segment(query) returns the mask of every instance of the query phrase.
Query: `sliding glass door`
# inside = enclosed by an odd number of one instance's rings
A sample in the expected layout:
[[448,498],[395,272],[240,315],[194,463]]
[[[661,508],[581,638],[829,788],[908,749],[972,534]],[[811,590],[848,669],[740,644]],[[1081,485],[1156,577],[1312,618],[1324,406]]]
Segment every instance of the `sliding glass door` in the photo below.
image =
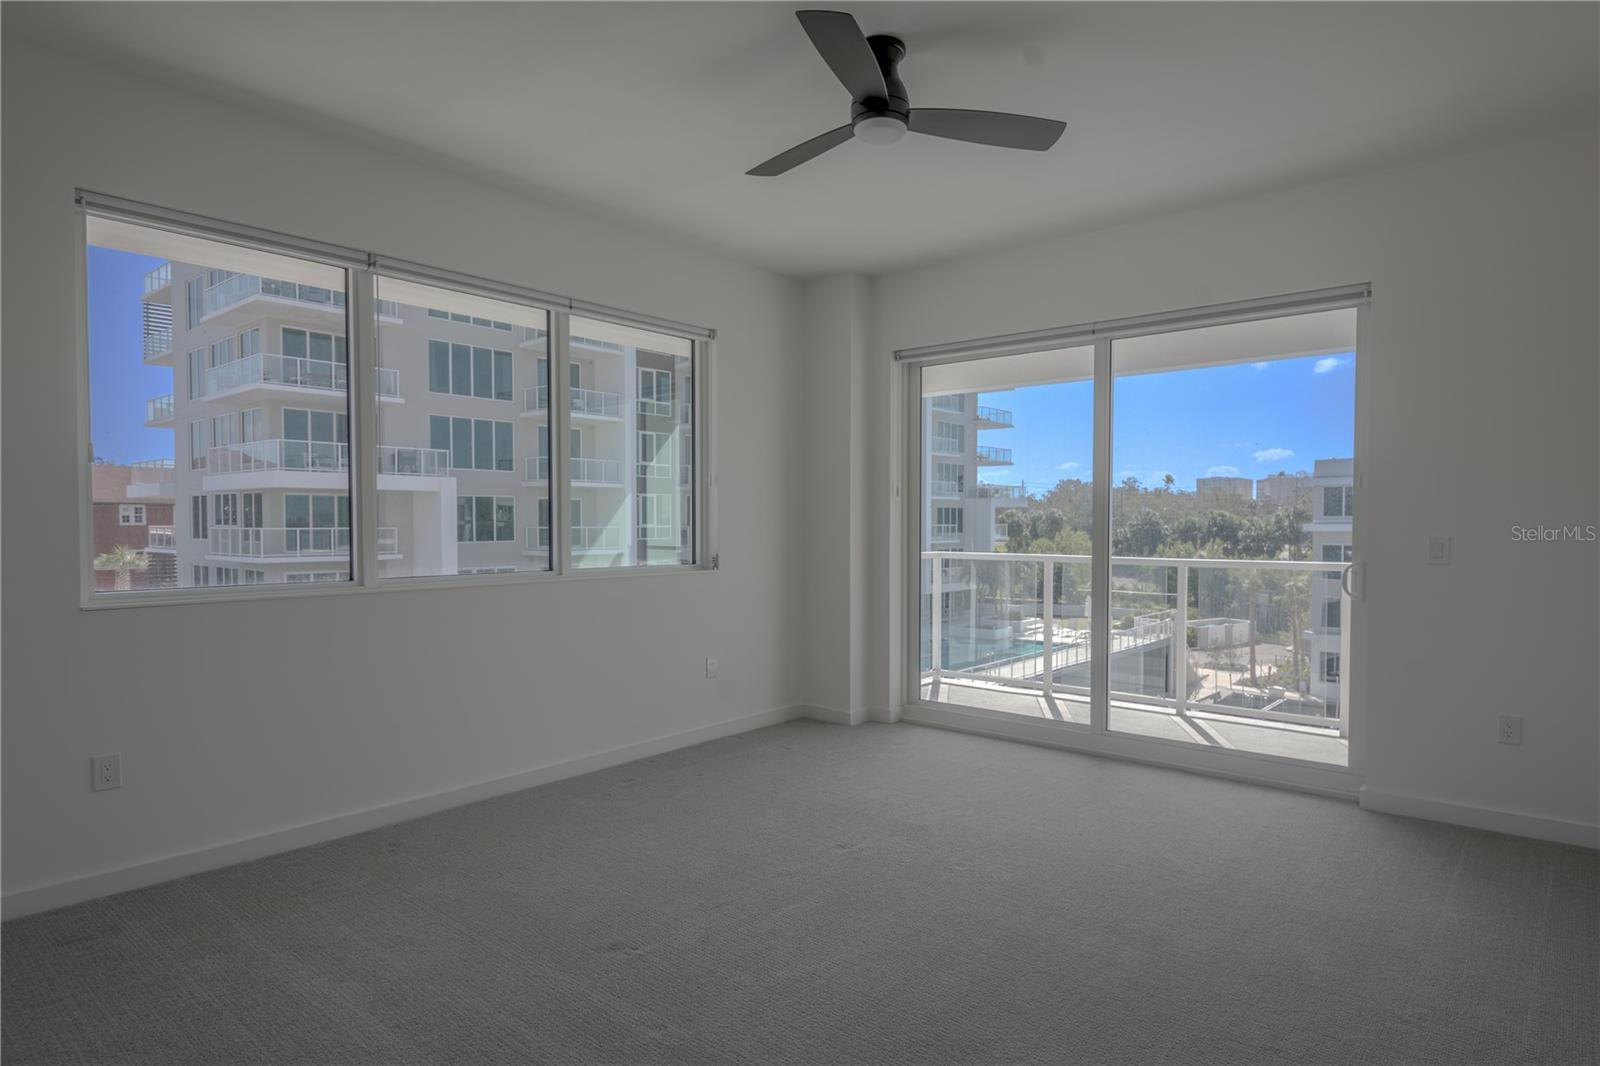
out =
[[1338,770],[1350,766],[1352,602],[1347,579],[1354,557],[1356,308],[1353,304],[1211,324],[1164,320],[1161,329],[1112,331],[1077,345],[939,359],[908,368],[916,393],[918,609],[913,704],[1057,724],[1064,734],[1106,739],[1121,751],[1207,749],[1229,758],[1278,760]]

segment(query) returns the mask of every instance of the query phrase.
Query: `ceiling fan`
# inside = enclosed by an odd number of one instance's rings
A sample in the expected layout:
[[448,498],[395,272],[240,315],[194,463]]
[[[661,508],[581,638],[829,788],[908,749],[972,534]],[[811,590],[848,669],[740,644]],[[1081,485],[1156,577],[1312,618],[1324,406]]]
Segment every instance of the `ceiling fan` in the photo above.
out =
[[746,172],[749,176],[777,176],[853,138],[878,146],[896,143],[907,130],[937,137],[1008,148],[1043,151],[1054,145],[1066,127],[1064,122],[1022,115],[978,110],[911,108],[906,89],[896,70],[907,52],[903,40],[889,35],[864,36],[853,17],[844,11],[802,10],[795,14],[821,56],[852,97],[852,121],[786,150]]

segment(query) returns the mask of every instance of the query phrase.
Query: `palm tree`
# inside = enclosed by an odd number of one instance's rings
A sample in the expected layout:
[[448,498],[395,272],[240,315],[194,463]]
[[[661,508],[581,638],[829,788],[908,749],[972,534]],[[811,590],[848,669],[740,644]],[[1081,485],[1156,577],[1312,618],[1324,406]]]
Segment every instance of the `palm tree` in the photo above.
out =
[[125,591],[131,587],[131,572],[147,570],[149,566],[148,554],[126,545],[118,545],[107,552],[95,556],[94,565],[96,570],[111,570],[115,572],[115,591]]

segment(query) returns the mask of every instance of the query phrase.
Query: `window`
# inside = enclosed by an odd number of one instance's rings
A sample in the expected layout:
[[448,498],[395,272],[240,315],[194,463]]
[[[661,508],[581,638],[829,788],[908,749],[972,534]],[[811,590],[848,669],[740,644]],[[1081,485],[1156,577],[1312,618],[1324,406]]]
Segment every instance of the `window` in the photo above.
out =
[[960,537],[964,529],[964,509],[958,506],[941,506],[934,509],[934,520],[932,534],[935,539],[952,539]]
[[1337,683],[1340,679],[1340,654],[1335,652],[1324,652],[1321,656],[1321,676],[1323,680]]
[[1326,486],[1323,490],[1323,512],[1325,517],[1353,517],[1353,488],[1349,486]]
[[[399,559],[378,561],[381,578],[454,575],[467,571],[540,571],[552,568],[547,539],[542,545],[536,532],[517,528],[516,516],[532,516],[549,497],[548,472],[537,463],[539,433],[549,421],[527,417],[542,410],[531,395],[523,401],[521,419],[509,405],[491,407],[476,401],[516,401],[515,380],[533,381],[535,361],[548,355],[545,345],[513,342],[514,328],[547,336],[549,315],[540,309],[379,275],[378,296],[391,301],[405,320],[426,323],[431,338],[389,329],[378,334],[378,362],[421,390],[420,412],[411,406],[381,412],[377,435],[380,477],[377,526],[396,528],[405,550]],[[441,542],[436,531],[452,519],[430,481],[435,478],[453,480],[456,535]],[[425,475],[421,480],[391,475],[414,466]],[[497,418],[471,417],[473,411],[493,413]],[[426,532],[408,536],[408,526]]]
[[144,505],[122,504],[119,508],[119,524],[125,526],[138,526],[146,524],[146,513]]
[[939,461],[934,463],[932,494],[939,496],[963,496],[965,468],[963,464]]
[[[381,258],[145,205],[135,212],[85,192],[88,416],[82,435],[101,449],[94,462],[121,465],[149,459],[167,469],[178,499],[189,498],[190,533],[160,547],[177,556],[116,595],[150,601],[149,589],[229,588],[338,578],[371,585],[406,577],[693,564],[702,548],[696,429],[710,424],[695,414],[697,361],[707,349],[697,329],[672,333],[572,315],[575,300],[494,296],[454,281],[438,285],[386,276]],[[128,395],[129,352],[154,391],[156,373],[174,379],[154,397]],[[118,523],[167,522],[171,508],[117,509]],[[361,529],[354,528],[354,474],[377,489],[375,507],[360,507]],[[352,403],[351,376],[377,391],[379,403]],[[80,562],[88,591],[93,559],[86,539]],[[168,323],[167,337],[143,338],[151,321]],[[370,561],[353,557],[357,542],[377,546]],[[352,284],[376,298],[345,299]],[[124,281],[144,277],[143,293]]]
[[938,454],[963,454],[965,443],[965,425],[937,420],[934,422],[933,451]]
[[462,496],[457,498],[457,538],[459,542],[502,542],[515,540],[515,500],[511,497],[479,496]]
[[1353,562],[1353,546],[1347,544],[1343,545],[1337,544],[1325,544],[1322,548],[1322,561],[1335,562]]
[[430,391],[485,399],[512,400],[513,355],[508,351],[431,339],[428,343],[428,379]]
[[1341,601],[1337,599],[1329,599],[1324,606],[1324,614],[1323,625],[1329,629],[1336,629],[1340,628],[1341,610]]

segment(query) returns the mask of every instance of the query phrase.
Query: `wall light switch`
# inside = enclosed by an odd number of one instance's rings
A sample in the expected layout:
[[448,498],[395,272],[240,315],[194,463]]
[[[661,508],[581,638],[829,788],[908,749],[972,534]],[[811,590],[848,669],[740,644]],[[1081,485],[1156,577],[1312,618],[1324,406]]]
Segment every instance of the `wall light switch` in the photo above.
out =
[[1430,537],[1428,544],[1428,564],[1433,565],[1449,565],[1451,560],[1451,538],[1445,537]]
[[1523,717],[1514,715],[1501,715],[1499,721],[1499,744],[1518,745],[1522,744]]

